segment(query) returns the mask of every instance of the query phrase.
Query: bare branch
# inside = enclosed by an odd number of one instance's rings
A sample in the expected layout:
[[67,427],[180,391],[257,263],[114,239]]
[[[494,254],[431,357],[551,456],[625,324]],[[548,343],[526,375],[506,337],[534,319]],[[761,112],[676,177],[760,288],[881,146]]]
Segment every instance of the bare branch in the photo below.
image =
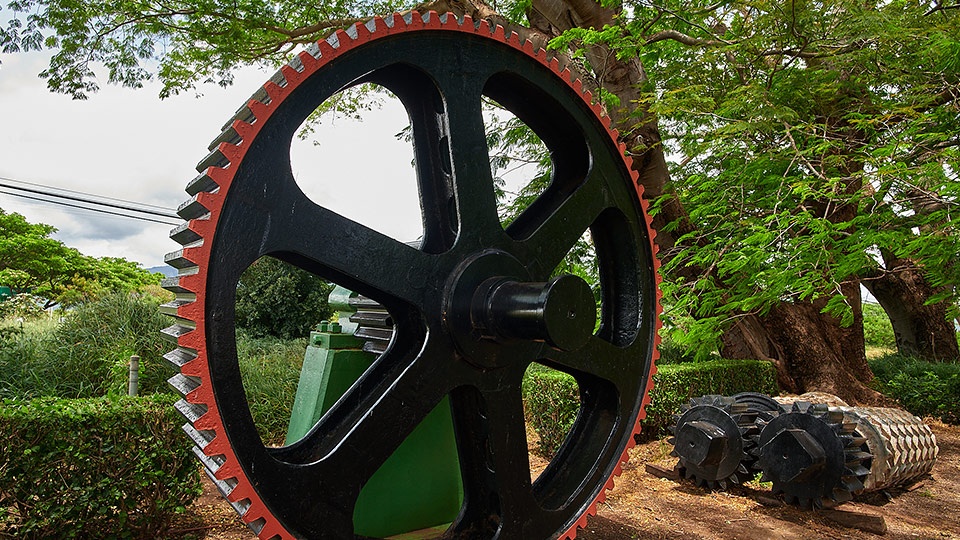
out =
[[667,40],[672,40],[689,46],[708,47],[713,47],[731,44],[731,42],[716,40],[706,40],[693,37],[674,30],[664,30],[653,35],[647,38],[645,42],[648,45],[657,42]]

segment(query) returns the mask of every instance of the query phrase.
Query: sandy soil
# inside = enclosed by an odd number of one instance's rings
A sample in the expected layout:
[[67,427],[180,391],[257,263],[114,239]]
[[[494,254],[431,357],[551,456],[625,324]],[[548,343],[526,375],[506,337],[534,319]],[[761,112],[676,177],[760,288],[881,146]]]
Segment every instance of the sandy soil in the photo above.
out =
[[[925,539],[960,538],[960,427],[930,421],[930,425],[938,440],[940,455],[932,474],[910,490],[900,489],[866,495],[840,506],[837,510],[882,516],[889,530],[883,536],[840,525],[821,512],[802,511],[791,507],[765,506],[757,499],[770,493],[758,485],[742,486],[728,492],[711,492],[651,475],[644,470],[647,462],[670,468],[676,462],[667,455],[671,447],[662,441],[654,441],[631,450],[631,460],[598,512],[576,538],[584,540],[661,539],[747,539],[751,540],[794,539],[835,539],[846,538]],[[210,483],[205,483],[205,493],[177,523],[170,539],[249,540],[255,538]]]

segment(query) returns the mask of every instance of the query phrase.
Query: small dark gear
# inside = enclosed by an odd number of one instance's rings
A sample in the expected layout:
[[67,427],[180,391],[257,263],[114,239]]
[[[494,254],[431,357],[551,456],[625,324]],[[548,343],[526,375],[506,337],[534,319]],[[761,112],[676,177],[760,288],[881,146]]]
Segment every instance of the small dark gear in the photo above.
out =
[[678,470],[681,476],[693,481],[696,486],[712,489],[727,489],[730,485],[743,483],[753,477],[752,466],[756,456],[749,451],[755,443],[756,415],[746,404],[739,403],[733,398],[716,395],[708,395],[692,399],[675,418],[675,423],[671,428],[675,436],[668,441],[675,445],[672,454],[679,457]]
[[758,455],[757,465],[763,473],[761,480],[773,482],[773,493],[782,494],[786,503],[805,508],[822,508],[825,498],[838,503],[847,501],[864,488],[864,481],[869,473],[871,454],[866,451],[865,440],[856,430],[856,418],[844,411],[821,404],[798,401],[790,405],[782,406],[780,415],[768,421],[759,418],[758,423],[762,428],[754,450]]

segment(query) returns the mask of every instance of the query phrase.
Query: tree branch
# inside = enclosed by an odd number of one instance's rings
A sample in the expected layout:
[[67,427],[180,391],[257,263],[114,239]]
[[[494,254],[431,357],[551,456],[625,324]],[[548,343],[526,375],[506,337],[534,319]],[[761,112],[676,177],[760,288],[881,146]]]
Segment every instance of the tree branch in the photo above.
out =
[[713,47],[732,44],[730,42],[719,40],[706,40],[693,37],[675,30],[665,30],[648,37],[645,41],[646,45],[666,40],[672,40],[690,46],[709,47]]

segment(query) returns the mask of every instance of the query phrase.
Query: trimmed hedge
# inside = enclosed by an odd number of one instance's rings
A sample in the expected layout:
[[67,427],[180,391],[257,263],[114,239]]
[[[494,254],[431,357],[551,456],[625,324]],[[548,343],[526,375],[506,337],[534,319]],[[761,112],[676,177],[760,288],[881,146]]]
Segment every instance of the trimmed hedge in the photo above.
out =
[[[654,387],[651,393],[652,402],[646,407],[646,417],[642,422],[641,440],[652,440],[665,434],[676,413],[692,398],[710,394],[729,395],[747,391],[778,395],[775,368],[769,362],[749,360],[713,360],[707,362],[660,365],[654,377]],[[579,407],[579,393],[574,378],[562,372],[536,367],[527,371],[523,387],[526,416],[539,437],[538,452],[549,457],[558,449],[574,421]]]
[[776,381],[776,369],[771,362],[752,360],[730,360],[722,359],[696,363],[687,363],[658,366],[658,371],[654,378],[654,387],[651,395],[652,401],[646,408],[646,418],[642,422],[641,440],[652,440],[665,434],[674,421],[673,416],[693,398],[705,395],[731,395],[742,392],[756,392],[772,395],[780,394]]
[[928,416],[937,417],[945,422],[955,424],[960,423],[960,364],[931,362],[897,354],[890,354],[867,361],[874,375],[874,387],[885,395],[895,399],[909,412],[922,418]]
[[0,409],[0,432],[5,437],[0,452],[0,535],[21,538],[157,538],[169,528],[172,518],[201,494],[199,471],[188,442],[179,429],[182,420],[172,406],[172,396],[155,395],[145,398],[112,397],[71,400],[44,398],[28,401],[4,401]]
[[545,456],[552,456],[560,446],[578,414],[580,403],[578,386],[573,377],[565,373],[543,367],[538,364],[533,364],[524,377],[522,391],[524,399],[525,417],[532,423],[539,438],[537,448],[538,453]]

